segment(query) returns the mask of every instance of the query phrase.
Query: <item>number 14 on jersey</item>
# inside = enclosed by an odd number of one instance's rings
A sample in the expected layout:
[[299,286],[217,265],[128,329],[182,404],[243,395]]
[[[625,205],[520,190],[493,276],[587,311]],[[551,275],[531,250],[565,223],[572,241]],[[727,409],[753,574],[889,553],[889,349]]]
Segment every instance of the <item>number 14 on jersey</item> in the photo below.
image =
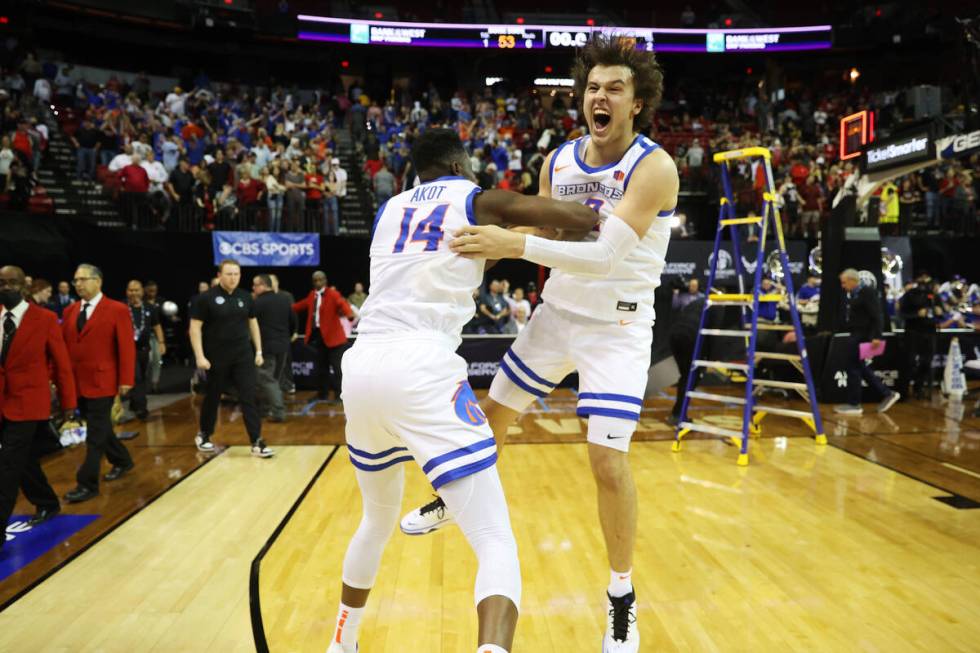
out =
[[[436,251],[445,235],[442,226],[446,213],[450,205],[446,203],[437,205],[429,214],[418,223],[411,237],[411,242],[426,242],[423,251]],[[400,253],[404,251],[413,220],[419,207],[405,207],[398,237],[391,252]]]

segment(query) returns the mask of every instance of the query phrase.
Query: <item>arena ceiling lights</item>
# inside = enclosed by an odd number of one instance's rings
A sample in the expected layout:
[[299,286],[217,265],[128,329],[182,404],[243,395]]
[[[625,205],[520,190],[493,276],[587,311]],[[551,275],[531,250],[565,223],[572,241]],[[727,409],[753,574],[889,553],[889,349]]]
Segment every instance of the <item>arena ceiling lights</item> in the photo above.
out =
[[347,44],[515,50],[540,49],[562,49],[582,47],[594,31],[635,39],[637,49],[661,52],[709,53],[780,52],[828,49],[832,47],[832,28],[828,25],[742,29],[681,29],[638,27],[562,26],[558,25],[423,23],[351,19],[300,14],[298,36],[302,40]]

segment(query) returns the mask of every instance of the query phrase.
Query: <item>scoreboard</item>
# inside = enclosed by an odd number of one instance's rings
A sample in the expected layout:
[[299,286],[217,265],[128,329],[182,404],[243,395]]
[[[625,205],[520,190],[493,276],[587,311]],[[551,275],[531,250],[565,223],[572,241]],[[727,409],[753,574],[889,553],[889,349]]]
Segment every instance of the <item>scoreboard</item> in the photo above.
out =
[[663,52],[720,53],[798,51],[802,50],[829,49],[832,45],[832,30],[829,25],[719,30],[697,29],[671,29],[628,27],[591,27],[579,26],[422,23],[349,19],[300,14],[298,38],[304,40],[346,44],[515,50],[545,49],[564,49],[584,46],[592,33],[601,32],[634,40],[636,49]]

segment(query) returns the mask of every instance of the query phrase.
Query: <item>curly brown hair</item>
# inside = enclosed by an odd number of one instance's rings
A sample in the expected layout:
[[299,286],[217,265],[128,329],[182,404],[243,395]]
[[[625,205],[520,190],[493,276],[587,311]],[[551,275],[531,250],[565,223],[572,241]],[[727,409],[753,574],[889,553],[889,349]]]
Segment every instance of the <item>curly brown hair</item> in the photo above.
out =
[[654,112],[658,106],[663,94],[663,71],[653,52],[642,51],[635,48],[635,39],[601,33],[593,35],[585,46],[578,51],[572,70],[572,76],[574,80],[574,91],[581,108],[590,71],[596,66],[625,66],[633,72],[634,97],[642,101],[643,107],[634,120],[635,129],[642,130],[650,125]]

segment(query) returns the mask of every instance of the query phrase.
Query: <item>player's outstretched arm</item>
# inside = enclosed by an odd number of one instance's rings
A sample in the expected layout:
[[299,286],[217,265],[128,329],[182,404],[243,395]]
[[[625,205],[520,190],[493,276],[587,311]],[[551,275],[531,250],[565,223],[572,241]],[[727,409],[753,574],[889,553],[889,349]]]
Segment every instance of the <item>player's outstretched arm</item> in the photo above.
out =
[[591,230],[597,221],[595,213],[583,205],[570,202],[558,202],[550,199],[549,167],[551,158],[555,153],[551,153],[545,160],[539,176],[540,190],[538,196],[530,196],[503,190],[490,190],[477,194],[474,198],[473,205],[476,222],[480,225],[517,226],[571,230]]
[[576,230],[590,230],[596,224],[597,214],[589,208],[576,202],[560,202],[540,196],[531,196],[503,190],[488,190],[476,195],[473,202],[475,218],[478,225],[491,225],[537,227]]
[[639,241],[650,229],[660,212],[669,211],[675,208],[679,183],[676,167],[668,153],[658,150],[640,162],[634,171],[632,181],[615,213],[606,218],[599,239],[593,242],[581,243],[555,241],[489,226],[467,227],[457,232],[456,237],[450,244],[451,249],[461,255],[473,258],[522,258],[543,265],[583,275],[603,277],[608,275],[614,267]]

